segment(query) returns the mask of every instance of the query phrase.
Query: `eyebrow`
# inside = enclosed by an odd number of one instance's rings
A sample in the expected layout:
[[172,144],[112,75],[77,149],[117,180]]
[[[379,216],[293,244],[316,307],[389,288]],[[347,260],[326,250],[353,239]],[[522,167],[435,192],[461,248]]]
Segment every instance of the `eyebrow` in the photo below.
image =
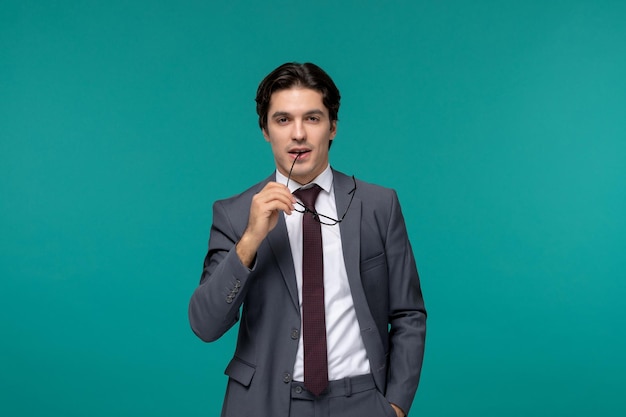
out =
[[[305,116],[316,114],[314,115],[322,115],[322,117],[325,113],[322,110],[318,109],[313,109],[304,113]],[[283,111],[275,111],[277,112],[273,113],[271,117],[273,118],[287,116],[291,116],[291,113]]]

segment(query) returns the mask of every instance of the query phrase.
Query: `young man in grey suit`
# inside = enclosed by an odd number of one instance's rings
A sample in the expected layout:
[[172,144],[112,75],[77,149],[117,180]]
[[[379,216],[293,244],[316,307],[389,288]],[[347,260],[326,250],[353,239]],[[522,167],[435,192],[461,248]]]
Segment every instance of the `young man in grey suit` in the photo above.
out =
[[352,417],[405,416],[409,411],[418,385],[424,352],[426,316],[417,270],[397,196],[393,190],[366,183],[334,170],[329,164],[329,149],[336,134],[340,95],[332,79],[315,64],[286,63],[274,70],[259,85],[256,100],[260,128],[274,155],[276,170],[270,177],[232,198],[215,202],[208,250],[200,283],[189,302],[189,318],[193,331],[204,341],[215,341],[240,319],[238,339],[234,355],[225,372],[229,378],[222,413],[223,417]]

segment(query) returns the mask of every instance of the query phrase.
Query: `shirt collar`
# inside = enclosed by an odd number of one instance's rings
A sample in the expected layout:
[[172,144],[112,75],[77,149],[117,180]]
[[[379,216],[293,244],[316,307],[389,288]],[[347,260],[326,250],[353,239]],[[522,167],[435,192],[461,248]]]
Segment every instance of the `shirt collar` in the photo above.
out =
[[[288,189],[293,193],[297,189],[315,184],[319,185],[324,191],[329,192],[331,191],[333,180],[333,173],[329,164],[325,170],[321,173],[313,180],[305,186],[291,179],[289,181]],[[285,176],[276,169],[276,182],[285,185],[287,182],[287,177]]]

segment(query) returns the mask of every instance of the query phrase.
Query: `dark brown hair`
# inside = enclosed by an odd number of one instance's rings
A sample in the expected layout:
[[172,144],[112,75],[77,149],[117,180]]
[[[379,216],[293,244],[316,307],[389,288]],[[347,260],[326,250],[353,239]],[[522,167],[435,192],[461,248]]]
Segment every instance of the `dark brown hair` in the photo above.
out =
[[260,84],[257,91],[256,100],[256,110],[259,117],[259,125],[262,130],[266,130],[268,121],[268,111],[272,94],[277,91],[298,87],[313,89],[321,93],[323,99],[323,103],[329,111],[329,115],[331,123],[338,120],[338,113],[340,105],[340,93],[333,81],[328,74],[315,64],[309,63],[300,64],[291,62],[281,65],[266,76]]

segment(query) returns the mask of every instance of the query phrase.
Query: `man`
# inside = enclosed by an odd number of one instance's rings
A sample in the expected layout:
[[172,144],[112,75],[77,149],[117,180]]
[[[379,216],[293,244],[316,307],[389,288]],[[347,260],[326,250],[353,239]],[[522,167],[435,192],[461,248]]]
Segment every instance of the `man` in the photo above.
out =
[[190,300],[189,315],[192,330],[206,342],[218,339],[240,319],[238,340],[234,356],[224,372],[230,377],[221,416],[298,417],[319,416],[338,417],[403,416],[408,413],[418,385],[424,350],[426,313],[415,263],[397,196],[394,191],[357,180],[329,167],[329,149],[336,135],[340,95],[332,79],[320,68],[313,64],[286,63],[274,70],[259,85],[256,100],[260,128],[273,153],[277,170],[270,177],[238,195],[215,203],[208,250],[200,283]]

